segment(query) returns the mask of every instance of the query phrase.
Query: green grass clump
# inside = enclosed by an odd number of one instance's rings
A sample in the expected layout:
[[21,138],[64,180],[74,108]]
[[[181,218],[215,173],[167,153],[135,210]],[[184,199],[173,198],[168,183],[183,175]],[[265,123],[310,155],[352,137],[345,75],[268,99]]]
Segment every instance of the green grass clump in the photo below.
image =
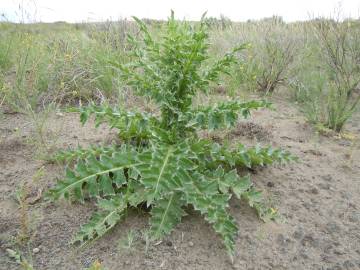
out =
[[0,95],[4,99],[4,103],[9,106],[15,111],[23,112],[29,106],[35,111],[42,106],[53,103],[61,105],[69,105],[89,103],[92,101],[117,100],[122,84],[116,76],[116,73],[108,62],[121,59],[124,52],[122,48],[114,47],[112,41],[108,40],[103,41],[97,36],[86,31],[82,28],[78,29],[72,25],[64,24],[36,24],[32,25],[12,24],[1,25],[5,30],[1,33],[0,48],[0,70],[8,86],[5,90],[1,88]]

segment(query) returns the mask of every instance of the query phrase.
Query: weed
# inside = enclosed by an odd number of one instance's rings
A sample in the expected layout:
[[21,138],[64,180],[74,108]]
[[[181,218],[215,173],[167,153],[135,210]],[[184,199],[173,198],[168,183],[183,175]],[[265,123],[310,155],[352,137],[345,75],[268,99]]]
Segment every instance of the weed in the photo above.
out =
[[22,255],[21,255],[19,251],[17,251],[10,249],[6,249],[6,251],[9,257],[15,260],[16,264],[17,264],[22,268],[20,269],[27,270],[34,270],[34,269],[31,263]]
[[16,192],[16,198],[20,208],[20,231],[18,235],[18,240],[22,243],[26,242],[25,243],[29,241],[31,237],[31,231],[30,226],[29,215],[28,210],[29,206],[26,199],[27,198],[29,193],[28,186],[24,183]]
[[[5,86],[6,88],[4,77],[4,76],[0,71],[0,93],[6,92],[5,91]],[[5,95],[1,97],[0,95],[0,106],[1,108],[3,104],[4,104],[6,96]]]
[[142,238],[145,243],[145,254],[147,254],[149,250],[151,242],[151,232],[147,230],[144,230],[142,233]]
[[[20,229],[17,236],[18,243],[22,245],[30,243],[36,233],[36,224],[39,218],[38,213],[29,210],[30,206],[40,200],[42,195],[42,188],[38,189],[36,195],[31,197],[30,188],[30,184],[22,183],[16,191],[15,196],[16,200],[19,205],[20,216],[19,221],[20,225]],[[32,183],[36,183],[43,177],[45,172],[44,167],[40,167],[33,176],[31,180]]]
[[64,120],[60,121],[58,125],[52,129],[49,128],[50,123],[54,117],[56,109],[54,104],[50,104],[43,108],[41,111],[37,112],[33,111],[30,107],[27,113],[28,119],[30,121],[33,132],[31,137],[27,138],[27,143],[31,144],[36,149],[34,157],[35,158],[48,161],[53,154],[56,148],[56,144],[58,140],[63,129]]
[[130,230],[127,234],[125,238],[120,240],[118,246],[119,250],[125,250],[129,252],[133,251],[135,242],[137,240],[137,236],[135,231],[134,230]]
[[159,40],[153,38],[144,22],[134,17],[141,31],[141,42],[130,35],[129,42],[133,49],[129,52],[130,64],[112,63],[118,68],[121,78],[136,94],[153,101],[159,106],[160,116],[141,112],[130,112],[106,106],[92,106],[81,108],[80,121],[85,124],[91,115],[95,115],[96,126],[106,122],[112,127],[118,129],[123,144],[117,148],[100,148],[94,153],[94,148],[75,156],[76,166],[67,168],[65,178],[49,191],[49,196],[55,200],[63,197],[83,202],[86,197],[98,198],[98,206],[100,210],[93,215],[88,224],[83,226],[73,242],[82,244],[102,236],[124,218],[126,209],[130,206],[136,207],[142,205],[150,208],[150,225],[151,239],[158,239],[171,232],[185,214],[184,206],[191,205],[200,212],[222,238],[228,253],[232,257],[235,251],[235,237],[238,230],[235,220],[227,211],[232,194],[245,201],[256,210],[260,218],[266,220],[273,211],[265,205],[261,191],[256,189],[249,176],[239,176],[235,168],[242,167],[252,168],[256,166],[289,161],[295,159],[291,154],[283,150],[257,146],[249,149],[240,144],[234,149],[200,138],[197,133],[201,130],[213,130],[233,127],[240,117],[248,117],[251,110],[271,106],[267,101],[227,101],[211,106],[200,106],[193,108],[193,98],[199,92],[207,93],[210,83],[217,83],[220,79],[220,75],[229,71],[232,64],[236,63],[236,54],[247,46],[237,46],[220,59],[207,66],[208,62],[208,35],[205,20],[195,25],[175,20],[173,12]]
[[89,268],[86,268],[86,270],[106,270],[97,259]]

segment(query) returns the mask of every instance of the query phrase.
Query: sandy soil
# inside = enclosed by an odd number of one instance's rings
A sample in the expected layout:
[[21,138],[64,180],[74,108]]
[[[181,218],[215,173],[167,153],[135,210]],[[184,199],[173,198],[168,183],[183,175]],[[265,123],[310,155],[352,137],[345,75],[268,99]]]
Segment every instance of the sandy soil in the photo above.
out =
[[[35,269],[83,269],[97,259],[109,270],[122,269],[204,269],[208,270],[235,269],[283,269],[360,270],[360,158],[359,143],[349,140],[318,135],[292,104],[276,99],[277,111],[266,110],[255,112],[251,120],[243,121],[234,131],[216,136],[249,144],[262,143],[286,148],[299,157],[301,161],[295,164],[262,168],[253,172],[253,180],[271,196],[283,219],[277,223],[262,223],[251,209],[236,200],[232,201],[231,212],[237,220],[240,230],[237,240],[237,254],[232,265],[219,238],[197,213],[191,211],[173,233],[160,243],[149,246],[146,253],[146,244],[140,236],[147,226],[147,214],[140,211],[130,212],[127,219],[106,236],[83,250],[75,250],[68,243],[81,224],[85,222],[94,208],[91,204],[69,206],[67,202],[49,203],[42,199],[30,205],[28,210],[30,229],[33,234],[28,248],[19,248],[28,259],[32,259]],[[5,250],[16,247],[16,237],[21,229],[21,213],[14,192],[25,182],[29,188],[29,200],[34,199],[39,189],[46,189],[53,185],[62,172],[61,167],[37,159],[37,150],[32,143],[32,127],[21,114],[5,114],[0,121],[0,269],[17,269],[17,265],[7,256]],[[75,113],[54,116],[49,123],[49,131],[61,130],[56,136],[56,148],[74,147],[79,144],[85,146],[111,140],[113,134],[108,134],[107,129],[94,129],[90,123],[82,128]],[[130,230],[134,231],[137,238],[131,250],[123,249],[120,244]],[[348,132],[360,135],[360,119],[354,119],[347,127]]]

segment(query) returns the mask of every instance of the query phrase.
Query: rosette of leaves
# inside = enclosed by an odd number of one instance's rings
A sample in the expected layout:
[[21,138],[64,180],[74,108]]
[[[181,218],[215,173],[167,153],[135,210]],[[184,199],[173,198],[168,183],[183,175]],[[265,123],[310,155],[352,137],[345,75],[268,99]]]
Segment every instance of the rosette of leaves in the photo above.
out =
[[251,101],[247,102],[233,101],[219,103],[211,106],[193,107],[193,98],[199,90],[206,93],[210,83],[217,82],[221,73],[227,73],[231,64],[236,63],[236,53],[247,46],[238,46],[211,65],[207,64],[209,43],[204,18],[197,24],[193,25],[189,23],[175,20],[173,12],[159,40],[154,39],[145,24],[136,18],[142,37],[139,41],[129,35],[129,41],[132,45],[131,58],[132,62],[125,64],[114,63],[118,69],[123,79],[136,93],[157,103],[161,112],[159,116],[141,112],[131,112],[118,108],[91,105],[80,109],[80,119],[83,124],[93,115],[97,126],[104,123],[117,130],[122,143],[118,146],[98,147],[61,152],[58,158],[72,164],[67,167],[64,179],[57,182],[56,186],[49,191],[49,195],[54,199],[64,198],[83,202],[88,198],[96,198],[99,209],[81,229],[73,242],[84,243],[101,237],[125,217],[126,208],[142,205],[150,209],[150,229],[153,240],[170,233],[186,213],[186,207],[190,205],[202,214],[221,237],[230,256],[234,254],[235,240],[238,230],[236,222],[228,212],[229,200],[233,196],[246,201],[254,208],[262,219],[272,218],[273,210],[265,205],[260,191],[255,188],[248,175],[240,176],[236,169],[243,167],[263,166],[277,162],[283,163],[294,159],[291,154],[283,150],[257,146],[248,148],[242,145],[230,148],[199,137],[197,131],[230,128],[235,125],[239,118],[249,116],[251,110],[270,106],[266,101]]

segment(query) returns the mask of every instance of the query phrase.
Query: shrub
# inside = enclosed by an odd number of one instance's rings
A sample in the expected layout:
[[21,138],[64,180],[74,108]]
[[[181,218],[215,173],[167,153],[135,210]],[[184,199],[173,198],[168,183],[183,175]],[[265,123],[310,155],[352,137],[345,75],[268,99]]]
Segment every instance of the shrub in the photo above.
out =
[[330,21],[320,21],[316,26],[317,37],[322,49],[321,53],[325,62],[329,77],[327,112],[327,117],[326,126],[336,131],[340,131],[345,123],[353,113],[360,100],[359,86],[360,78],[360,37],[359,22],[353,23],[349,22],[341,23]]
[[228,28],[231,28],[232,24],[232,21],[228,18],[221,14],[219,19],[215,17],[211,17],[205,18],[206,23],[209,28],[214,29],[219,29],[224,30]]
[[312,42],[321,46],[309,46],[310,50],[306,55],[305,62],[292,84],[295,91],[296,98],[302,103],[307,116],[311,122],[319,123],[326,127],[339,132],[358,106],[360,99],[360,92],[359,88],[360,78],[360,34],[358,22],[344,22],[342,23],[331,20],[322,19],[313,23],[315,39]]
[[231,35],[237,34],[239,39],[245,40],[249,42],[249,49],[241,55],[241,63],[234,68],[234,77],[230,84],[232,87],[241,88],[245,90],[257,91],[263,94],[270,94],[281,85],[286,85],[287,81],[297,48],[296,43],[297,37],[293,34],[294,30],[292,25],[283,23],[278,17],[272,18],[257,22],[250,22],[239,24],[236,32]]
[[75,167],[67,167],[65,178],[49,191],[50,198],[57,199],[63,197],[82,202],[88,197],[97,198],[99,209],[74,239],[74,243],[85,243],[103,235],[124,218],[127,208],[142,206],[150,209],[150,229],[152,239],[160,238],[165,234],[170,233],[186,214],[185,207],[190,205],[200,212],[222,238],[225,246],[230,255],[234,255],[235,239],[238,230],[235,220],[227,211],[229,200],[233,194],[239,199],[245,200],[265,220],[274,217],[274,210],[266,206],[260,191],[255,188],[248,175],[242,176],[238,175],[237,168],[243,167],[248,168],[292,160],[293,156],[285,151],[268,147],[263,148],[259,146],[247,148],[242,145],[231,148],[199,137],[197,131],[205,129],[209,130],[228,128],[234,125],[239,117],[248,117],[251,110],[270,106],[266,101],[230,101],[211,106],[192,107],[193,98],[198,91],[206,92],[210,83],[218,81],[221,73],[227,72],[236,59],[235,54],[245,46],[238,46],[210,67],[204,65],[208,59],[208,37],[204,20],[194,26],[186,22],[176,21],[173,14],[168,21],[162,37],[158,42],[150,34],[145,23],[135,18],[141,30],[142,43],[129,36],[134,49],[131,51],[133,62],[125,65],[116,63],[122,77],[136,94],[155,101],[159,105],[161,116],[140,112],[131,112],[105,106],[92,106],[81,108],[80,118],[82,123],[86,122],[90,115],[95,115],[96,124],[108,123],[112,128],[117,128],[122,142],[121,146],[99,147],[62,152],[57,160],[75,161]]

